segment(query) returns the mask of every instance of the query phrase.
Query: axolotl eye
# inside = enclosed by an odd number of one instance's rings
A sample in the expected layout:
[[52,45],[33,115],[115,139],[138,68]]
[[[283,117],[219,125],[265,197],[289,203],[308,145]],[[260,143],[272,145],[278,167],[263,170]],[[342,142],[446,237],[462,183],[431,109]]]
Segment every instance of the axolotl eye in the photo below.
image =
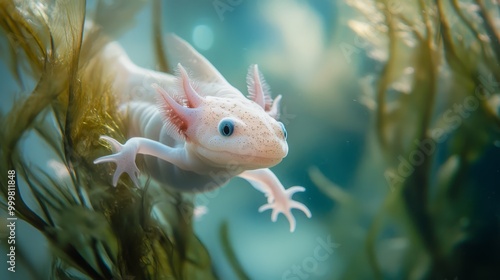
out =
[[234,122],[230,119],[224,119],[222,120],[221,120],[218,127],[219,131],[219,133],[223,136],[228,137],[232,135],[234,130]]
[[283,123],[279,122],[277,123],[281,126],[285,141],[287,138],[287,132],[285,127]]

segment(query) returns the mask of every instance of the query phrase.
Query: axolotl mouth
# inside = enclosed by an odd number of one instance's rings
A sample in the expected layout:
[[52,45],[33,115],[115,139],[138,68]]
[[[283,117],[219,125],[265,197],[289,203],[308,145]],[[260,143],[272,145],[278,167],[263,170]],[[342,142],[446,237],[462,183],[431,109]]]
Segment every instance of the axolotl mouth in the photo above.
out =
[[231,155],[231,158],[239,158],[241,163],[243,163],[246,167],[257,168],[265,168],[274,166],[281,162],[284,157],[272,157],[258,156],[254,154],[240,154],[229,152],[224,152]]
[[284,152],[282,157],[270,156],[257,155],[254,153],[249,153],[241,154],[236,152],[224,151],[219,151],[211,150],[207,148],[197,147],[197,154],[201,161],[205,162],[209,162],[211,166],[217,166],[222,168],[226,168],[228,167],[233,168],[251,169],[266,168],[274,166],[281,162],[287,153],[287,149],[282,152]]

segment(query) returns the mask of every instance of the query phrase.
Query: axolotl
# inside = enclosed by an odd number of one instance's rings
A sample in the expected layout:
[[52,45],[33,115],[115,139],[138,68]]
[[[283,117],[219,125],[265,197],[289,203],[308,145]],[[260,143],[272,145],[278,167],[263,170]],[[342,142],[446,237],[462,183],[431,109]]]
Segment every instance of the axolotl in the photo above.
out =
[[[248,98],[226,80],[210,62],[185,41],[175,35],[168,35],[168,46],[180,61],[176,75],[145,69],[134,64],[117,42],[108,43],[102,54],[109,68],[115,75],[113,90],[122,95],[120,109],[128,129],[128,140],[123,144],[108,136],[100,137],[111,146],[113,154],[95,159],[94,164],[113,162],[117,166],[111,183],[116,187],[119,177],[126,172],[136,186],[140,186],[139,176],[140,172],[136,164],[136,154],[144,154],[147,171],[154,179],[180,192],[204,192],[219,188],[235,176],[248,181],[252,186],[266,195],[268,202],[259,208],[259,212],[272,209],[271,219],[274,223],[281,212],[289,221],[291,233],[297,225],[291,209],[300,209],[309,219],[312,213],[305,205],[292,199],[293,193],[306,191],[303,186],[295,186],[285,189],[279,179],[269,168],[281,162],[288,152],[287,133],[284,124],[278,121],[281,95],[272,100],[269,88],[257,66],[250,66],[247,77]],[[143,91],[130,91],[139,88]]]

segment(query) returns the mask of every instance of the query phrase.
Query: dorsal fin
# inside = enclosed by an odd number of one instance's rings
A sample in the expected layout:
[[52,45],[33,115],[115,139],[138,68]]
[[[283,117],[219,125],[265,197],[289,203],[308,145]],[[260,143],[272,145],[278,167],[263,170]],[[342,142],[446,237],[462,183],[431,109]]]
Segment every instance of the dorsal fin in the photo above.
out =
[[216,68],[203,56],[198,52],[187,42],[176,35],[172,33],[167,35],[167,51],[171,59],[170,64],[174,66],[180,63],[190,71],[194,79],[200,82],[207,83],[217,83],[226,86],[231,86],[230,85]]

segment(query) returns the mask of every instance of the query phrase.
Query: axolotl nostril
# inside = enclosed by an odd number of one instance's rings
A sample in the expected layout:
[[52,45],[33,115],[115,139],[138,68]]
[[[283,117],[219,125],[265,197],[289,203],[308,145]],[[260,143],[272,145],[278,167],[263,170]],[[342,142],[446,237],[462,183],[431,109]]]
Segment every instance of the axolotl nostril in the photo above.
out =
[[[221,186],[234,177],[241,177],[267,196],[267,204],[260,207],[259,211],[272,209],[272,220],[276,221],[279,213],[284,213],[290,224],[290,231],[295,231],[295,219],[291,212],[293,208],[299,209],[311,218],[310,210],[303,204],[292,199],[293,193],[306,191],[304,187],[296,186],[285,189],[279,180],[269,168],[279,163],[288,154],[287,132],[283,124],[278,121],[281,96],[272,99],[269,88],[256,64],[251,66],[247,75],[248,97],[229,84],[213,65],[186,42],[175,35],[170,35],[169,44],[181,61],[177,66],[177,75],[175,76],[138,67],[130,61],[125,53],[117,43],[109,43],[102,55],[104,59],[109,60],[109,72],[115,73],[114,92],[123,95],[121,107],[124,117],[128,122],[130,138],[123,144],[107,136],[100,137],[112,146],[113,154],[96,159],[94,163],[114,162],[117,167],[112,179],[115,187],[121,174],[127,173],[138,187],[139,185],[139,171],[135,162],[137,154],[150,155],[145,159],[148,172],[157,180],[179,191],[192,192],[207,191]],[[142,87],[145,93],[136,97],[126,89]]]

